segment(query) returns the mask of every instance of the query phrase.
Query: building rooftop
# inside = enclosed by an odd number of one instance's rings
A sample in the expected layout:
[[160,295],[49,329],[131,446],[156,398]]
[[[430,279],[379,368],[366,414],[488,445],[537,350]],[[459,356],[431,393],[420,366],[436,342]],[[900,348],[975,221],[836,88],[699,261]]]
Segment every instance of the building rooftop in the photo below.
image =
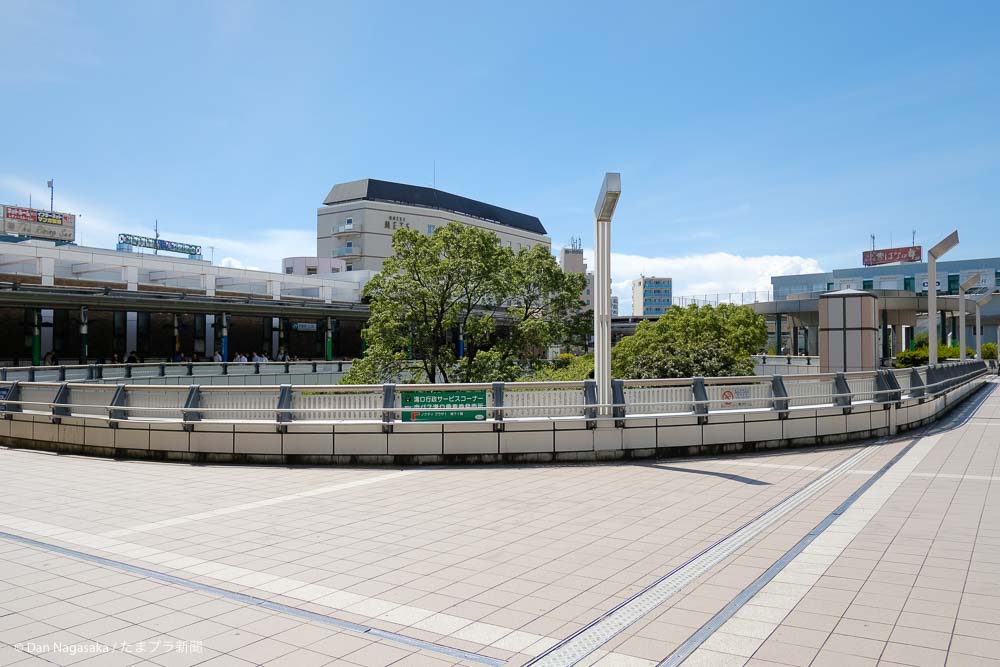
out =
[[428,187],[410,185],[368,178],[334,185],[323,202],[325,206],[363,200],[402,204],[429,208],[457,213],[533,233],[545,235],[546,231],[539,218]]

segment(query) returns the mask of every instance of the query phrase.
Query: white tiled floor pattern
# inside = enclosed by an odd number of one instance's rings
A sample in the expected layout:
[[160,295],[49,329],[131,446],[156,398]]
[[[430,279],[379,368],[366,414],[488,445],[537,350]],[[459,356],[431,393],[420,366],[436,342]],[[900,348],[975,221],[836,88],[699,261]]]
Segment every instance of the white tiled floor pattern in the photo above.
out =
[[[857,451],[845,448],[652,465],[571,466],[408,470],[239,468],[119,462],[0,450],[0,522],[15,532],[435,642],[518,663],[579,628],[699,550]],[[705,577],[682,598],[592,655],[588,664],[649,664],[661,659],[863,481],[864,475],[851,475]],[[60,562],[43,576],[23,570],[0,569],[0,642],[11,643],[3,627],[27,618],[21,611],[62,601],[80,585],[97,588],[73,597],[88,600],[119,593],[87,580],[68,583],[62,573],[94,566]],[[168,586],[125,578],[152,608],[127,619],[113,613],[114,604],[70,602],[73,613],[94,612],[106,623],[144,626],[145,617],[179,613],[159,601]],[[994,467],[917,469],[906,479],[924,484],[989,483],[998,471]],[[348,656],[345,664],[435,664],[441,657],[379,643],[372,655]],[[2,562],[58,562],[60,558],[1,543]],[[821,563],[804,561],[787,576],[812,576],[828,554],[809,553]],[[289,620],[271,612],[253,620],[261,627],[284,627]],[[900,449],[888,445],[864,466],[874,470]],[[779,620],[771,606],[752,604],[759,617],[746,621]],[[231,601],[202,600],[191,606],[216,605],[232,614]],[[346,659],[319,652],[303,665]],[[218,659],[239,658],[217,641]],[[992,412],[984,409],[964,429],[974,428]],[[197,595],[172,589],[167,600]],[[119,573],[105,573],[95,580],[115,581]],[[252,661],[272,662],[264,651]],[[353,634],[321,629],[342,638]],[[720,651],[728,659],[748,657]],[[36,576],[44,590],[32,590]],[[247,619],[263,611],[246,609]]]

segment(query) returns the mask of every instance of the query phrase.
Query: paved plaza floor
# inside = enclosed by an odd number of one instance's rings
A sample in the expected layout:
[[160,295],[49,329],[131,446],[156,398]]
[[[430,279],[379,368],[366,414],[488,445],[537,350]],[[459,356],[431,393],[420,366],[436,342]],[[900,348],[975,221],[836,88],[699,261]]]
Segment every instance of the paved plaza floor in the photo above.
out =
[[727,457],[585,465],[433,467],[411,469],[208,466],[96,459],[0,448],[0,665],[361,665],[745,665],[1000,665],[1000,392],[992,382],[935,425],[878,441]]

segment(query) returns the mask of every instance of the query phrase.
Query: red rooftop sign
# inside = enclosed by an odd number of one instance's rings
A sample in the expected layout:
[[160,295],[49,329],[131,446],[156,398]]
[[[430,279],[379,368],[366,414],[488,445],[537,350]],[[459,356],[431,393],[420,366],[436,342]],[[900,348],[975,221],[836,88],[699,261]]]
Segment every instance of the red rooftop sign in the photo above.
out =
[[922,246],[905,247],[882,249],[863,252],[863,266],[872,266],[902,262],[918,262],[922,261]]

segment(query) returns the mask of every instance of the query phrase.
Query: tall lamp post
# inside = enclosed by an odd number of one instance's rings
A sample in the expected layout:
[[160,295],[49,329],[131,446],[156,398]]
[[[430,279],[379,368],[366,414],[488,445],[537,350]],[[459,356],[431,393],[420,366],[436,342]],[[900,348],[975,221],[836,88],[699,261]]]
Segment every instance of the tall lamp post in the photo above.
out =
[[928,320],[929,342],[929,364],[933,365],[938,363],[937,305],[937,285],[936,262],[941,256],[956,246],[959,242],[957,229],[930,249],[928,253]]
[[966,294],[967,290],[979,284],[983,274],[976,273],[959,286],[959,338],[960,360],[965,361],[967,356],[966,351]]
[[620,174],[608,172],[605,176],[595,208],[594,334],[594,373],[600,415],[608,415],[611,401],[610,382],[611,336],[610,224],[621,192],[621,183]]
[[982,338],[981,311],[982,306],[986,305],[993,297],[992,292],[988,292],[975,301],[975,309],[976,351],[976,358],[982,361]]

